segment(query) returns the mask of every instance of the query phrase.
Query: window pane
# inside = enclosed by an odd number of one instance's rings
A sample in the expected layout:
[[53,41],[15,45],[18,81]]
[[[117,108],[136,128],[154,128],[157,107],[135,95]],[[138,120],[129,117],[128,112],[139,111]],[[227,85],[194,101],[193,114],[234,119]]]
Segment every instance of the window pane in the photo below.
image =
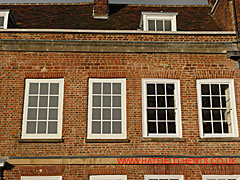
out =
[[227,122],[223,122],[223,125],[224,133],[229,133],[229,129],[231,128],[228,124]]
[[49,120],[58,120],[58,109],[49,109]]
[[40,83],[40,94],[48,94],[48,83]]
[[92,119],[95,120],[101,120],[101,109],[97,109],[95,108],[93,109],[92,110]]
[[202,106],[205,107],[210,107],[210,97],[202,97]]
[[109,121],[105,122],[103,122],[103,134],[107,134],[111,133],[111,122]]
[[58,96],[50,96],[49,108],[50,107],[58,107]]
[[209,86],[208,84],[202,84],[201,87],[201,91],[202,95],[210,95],[210,91]]
[[165,25],[165,31],[171,31],[172,29],[171,25],[171,21],[164,21]]
[[170,120],[175,120],[175,111],[173,109],[169,109],[168,111],[167,109],[167,119]]
[[59,93],[59,83],[50,83],[50,94],[54,95],[58,95]]
[[47,120],[47,109],[39,109],[38,120]]
[[174,107],[174,96],[167,96],[167,107]]
[[158,112],[158,120],[166,120],[166,110],[157,110]]
[[112,116],[112,120],[121,120],[121,109],[112,109],[113,115]]
[[121,94],[121,83],[114,83],[112,84],[113,86],[113,94]]
[[48,96],[40,96],[39,99],[40,97],[39,102],[39,107],[48,107]]
[[100,134],[101,132],[101,122],[99,122],[93,121],[92,124],[92,133],[95,134]]
[[48,122],[48,133],[51,134],[57,134],[57,122]]
[[147,84],[147,95],[155,95],[155,84]]
[[111,94],[111,83],[103,83],[103,94]]
[[157,27],[157,31],[163,31],[163,21],[161,20],[156,20]]
[[167,95],[174,95],[174,88],[175,90],[174,84],[166,84]]
[[[166,107],[165,100],[165,96],[158,96],[157,99],[158,107]],[[155,98],[155,97],[154,96],[154,98]]]
[[203,109],[202,112],[202,116],[203,120],[211,120],[211,114],[210,110],[207,110]]
[[167,132],[166,129],[166,123],[164,122],[158,122],[158,133],[166,133]]
[[156,100],[155,96],[148,96],[147,99],[147,107],[156,107]]
[[121,126],[121,122],[113,122],[112,125],[112,133],[115,134],[121,134],[122,133]]
[[101,107],[101,96],[93,96],[93,107]]
[[220,110],[212,110],[213,118],[213,120],[221,120]]
[[93,94],[101,94],[101,83],[93,83]]
[[215,133],[222,133],[221,122],[213,122],[214,132]]
[[111,109],[103,109],[103,120],[111,120]]
[[27,134],[31,134],[36,133],[36,122],[34,121],[28,121],[27,124],[27,128],[26,132]]
[[148,30],[151,31],[155,31],[155,21],[153,20],[148,20]]
[[111,107],[111,96],[103,96],[103,107]]
[[38,83],[30,83],[29,92],[29,94],[38,94]]
[[203,122],[203,129],[204,133],[212,133],[212,129],[211,122]]
[[229,85],[225,84],[221,84],[221,95],[229,95]]
[[212,107],[220,107],[220,97],[212,97]]
[[156,128],[156,122],[148,122],[148,133],[157,133]]
[[212,95],[219,95],[219,85],[217,84],[212,84],[211,87],[211,91]]
[[168,122],[168,133],[176,133],[176,129],[175,122]]
[[1,16],[0,19],[0,26],[4,26],[4,17]]
[[221,97],[222,103],[222,107],[226,107],[226,97]]
[[157,94],[160,95],[164,95],[165,93],[165,91],[164,84],[157,84]]
[[28,109],[28,113],[27,118],[29,120],[36,120],[37,118],[37,109]]
[[43,134],[44,133],[45,135],[46,131],[46,122],[44,121],[45,122],[39,121],[38,124],[38,128],[37,133],[39,134]]
[[38,105],[38,96],[29,96],[28,108],[29,107],[37,107]]
[[152,110],[148,109],[147,112],[147,119],[150,120],[156,120],[156,110]]
[[113,99],[113,107],[121,107],[121,96],[114,96]]

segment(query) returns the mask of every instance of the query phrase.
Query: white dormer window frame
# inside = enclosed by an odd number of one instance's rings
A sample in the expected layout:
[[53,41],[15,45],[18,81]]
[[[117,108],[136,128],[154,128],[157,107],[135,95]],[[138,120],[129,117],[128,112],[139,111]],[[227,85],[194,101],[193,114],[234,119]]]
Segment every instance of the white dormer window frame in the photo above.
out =
[[[144,31],[168,31],[170,30],[165,30],[165,23],[166,21],[170,21],[171,25],[171,30],[169,31],[177,31],[176,18],[176,17],[178,14],[179,13],[175,13],[169,12],[170,13],[164,12],[142,12],[141,20],[140,25],[140,27],[142,27]],[[153,20],[155,24],[155,30],[149,30],[149,21]],[[162,21],[163,23],[163,28],[162,30],[158,30],[157,27],[157,21]]]
[[1,25],[0,23],[0,29],[7,29],[8,23],[8,19],[10,10],[0,10],[0,18],[3,18],[3,24]]

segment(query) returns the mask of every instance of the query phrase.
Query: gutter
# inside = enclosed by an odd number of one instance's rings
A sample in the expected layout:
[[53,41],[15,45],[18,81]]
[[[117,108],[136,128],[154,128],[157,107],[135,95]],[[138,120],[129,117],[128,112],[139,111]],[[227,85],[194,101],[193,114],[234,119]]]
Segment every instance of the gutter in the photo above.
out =
[[82,30],[74,29],[0,29],[0,33],[11,33],[9,32],[18,33],[87,33],[106,34],[149,34],[168,35],[234,35],[237,33],[234,31],[164,31],[160,32],[152,31],[132,30],[96,30],[80,29]]

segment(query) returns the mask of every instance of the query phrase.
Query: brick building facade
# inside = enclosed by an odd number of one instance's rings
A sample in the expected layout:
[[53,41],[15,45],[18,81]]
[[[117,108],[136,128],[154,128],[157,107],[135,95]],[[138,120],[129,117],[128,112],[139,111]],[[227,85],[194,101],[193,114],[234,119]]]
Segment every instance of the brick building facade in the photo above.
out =
[[105,0],[96,0],[95,2],[55,4],[0,4],[0,18],[2,25],[0,31],[0,97],[0,158],[1,180],[101,180],[105,179],[118,180],[135,179],[156,180],[170,179],[179,180],[240,180],[240,140],[239,136],[240,126],[240,79],[238,41],[236,22],[239,18],[240,1],[227,0],[211,1],[206,5],[113,4]]

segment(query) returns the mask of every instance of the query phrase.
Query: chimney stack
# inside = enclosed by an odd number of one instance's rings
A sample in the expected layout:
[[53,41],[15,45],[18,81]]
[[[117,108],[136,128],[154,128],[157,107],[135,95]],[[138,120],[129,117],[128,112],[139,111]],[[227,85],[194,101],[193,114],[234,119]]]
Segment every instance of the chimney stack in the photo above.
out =
[[93,15],[95,19],[108,19],[108,0],[94,0],[94,4]]

